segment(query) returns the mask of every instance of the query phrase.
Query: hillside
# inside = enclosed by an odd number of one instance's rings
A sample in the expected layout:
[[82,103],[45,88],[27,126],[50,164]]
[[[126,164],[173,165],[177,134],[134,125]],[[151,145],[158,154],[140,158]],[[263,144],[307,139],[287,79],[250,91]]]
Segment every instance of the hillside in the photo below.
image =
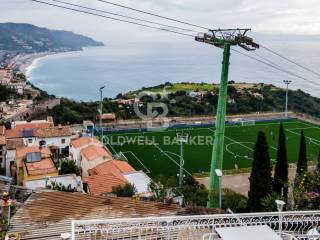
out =
[[36,52],[57,51],[66,51],[79,50],[83,47],[92,46],[103,46],[103,43],[94,40],[88,37],[73,33],[68,31],[50,30],[45,28],[41,28],[30,24],[18,23],[0,23],[0,51],[12,51],[30,53]]
[[[104,108],[103,112],[113,112],[117,114],[118,119],[128,119],[137,118],[132,103],[134,98],[142,92],[144,97],[140,98],[142,103],[140,111],[146,112],[147,102],[161,102],[167,104],[169,112],[167,116],[206,116],[215,114],[218,100],[218,95],[219,89],[218,85],[203,83],[179,83],[175,84],[167,83],[166,84],[134,91],[124,94],[119,94],[116,99],[105,99],[103,104]],[[285,101],[285,90],[272,85],[264,84],[230,83],[228,91],[228,104],[227,108],[228,114],[243,114],[261,112],[277,112],[284,111]],[[95,116],[98,114],[99,102],[79,102],[67,99],[61,99],[61,105],[54,108],[48,112],[43,114],[43,116],[49,115],[53,116],[57,123],[82,123],[83,120],[95,120]],[[289,110],[310,115],[320,119],[320,98],[313,97],[306,93],[300,90],[295,91],[291,90],[289,93]]]

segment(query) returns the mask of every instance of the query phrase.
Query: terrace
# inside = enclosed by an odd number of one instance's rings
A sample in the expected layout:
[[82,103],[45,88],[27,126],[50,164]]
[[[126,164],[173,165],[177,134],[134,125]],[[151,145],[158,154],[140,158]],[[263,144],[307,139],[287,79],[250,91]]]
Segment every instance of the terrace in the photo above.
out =
[[[197,216],[175,216],[169,217],[135,218],[103,220],[94,220],[72,221],[72,240],[95,239],[104,239],[108,240],[123,239],[142,239],[149,240],[153,239],[170,240],[174,239],[203,240],[215,240],[244,239],[248,240],[253,239],[262,239],[267,240],[271,239],[296,240],[313,240],[320,239],[317,229],[320,225],[320,211],[306,211],[302,212],[280,212],[262,213],[240,214],[207,215]],[[236,238],[230,238],[230,233],[234,233],[238,234]],[[257,230],[259,235],[257,236]]]

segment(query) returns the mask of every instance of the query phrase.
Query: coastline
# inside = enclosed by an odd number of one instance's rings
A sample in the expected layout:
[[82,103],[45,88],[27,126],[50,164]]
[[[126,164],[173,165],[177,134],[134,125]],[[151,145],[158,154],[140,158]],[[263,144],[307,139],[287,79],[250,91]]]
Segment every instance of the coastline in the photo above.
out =
[[55,54],[57,53],[55,52],[42,52],[44,53],[27,54],[23,55],[19,55],[16,59],[16,63],[15,64],[19,71],[26,75],[35,67],[36,67],[36,62],[42,58]]

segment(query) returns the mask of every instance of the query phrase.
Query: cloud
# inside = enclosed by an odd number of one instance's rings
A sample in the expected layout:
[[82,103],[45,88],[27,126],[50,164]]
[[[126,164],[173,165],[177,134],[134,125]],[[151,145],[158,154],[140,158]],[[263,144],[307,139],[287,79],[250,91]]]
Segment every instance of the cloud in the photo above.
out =
[[[137,8],[167,16],[210,27],[210,28],[227,27],[250,27],[255,31],[263,33],[320,34],[320,2],[317,0],[281,0],[267,0],[263,1],[251,0],[150,0],[110,0],[117,3],[124,4]],[[166,33],[162,33],[150,34],[150,30],[139,27],[100,18],[42,5],[28,0],[1,0],[0,18],[0,22],[26,22],[49,28],[70,30],[95,37],[106,41],[121,42],[137,40],[145,41],[165,41],[171,38],[179,38]],[[102,3],[95,0],[63,0],[70,3],[81,4],[86,6],[142,18],[164,22],[163,20],[129,11]],[[164,21],[167,23],[177,25],[177,23]],[[48,2],[51,0],[43,0]]]

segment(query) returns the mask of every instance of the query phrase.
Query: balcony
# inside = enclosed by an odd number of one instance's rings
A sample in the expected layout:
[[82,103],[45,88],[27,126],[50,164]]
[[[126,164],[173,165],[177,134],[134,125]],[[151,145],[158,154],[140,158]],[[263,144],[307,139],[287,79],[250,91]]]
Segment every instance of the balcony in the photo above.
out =
[[302,212],[283,212],[239,214],[210,215],[194,216],[178,216],[150,218],[137,218],[102,220],[81,220],[72,222],[72,240],[97,239],[113,240],[120,239],[133,239],[156,240],[171,240],[175,239],[180,240],[212,240],[225,239],[220,237],[218,233],[220,228],[233,228],[257,226],[264,226],[269,228],[283,240],[319,240],[320,236],[317,230],[320,225],[320,211],[306,211]]

